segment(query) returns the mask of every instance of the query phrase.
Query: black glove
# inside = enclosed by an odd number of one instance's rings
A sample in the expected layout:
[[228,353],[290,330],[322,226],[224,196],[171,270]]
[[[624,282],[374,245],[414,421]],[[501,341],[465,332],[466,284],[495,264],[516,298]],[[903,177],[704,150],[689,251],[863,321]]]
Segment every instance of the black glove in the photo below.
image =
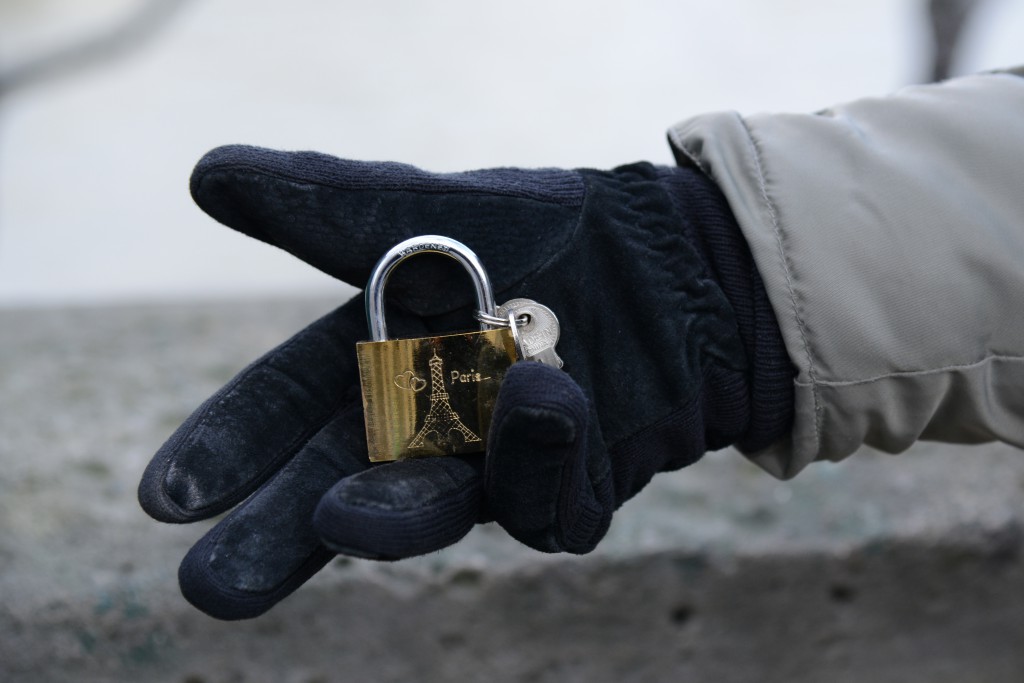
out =
[[[196,202],[219,222],[281,248],[339,279],[361,287],[383,252],[410,236],[432,233],[453,237],[474,249],[491,276],[499,303],[521,295],[548,305],[560,318],[563,371],[525,361],[510,368],[498,397],[486,456],[424,458],[370,466],[367,457],[354,345],[368,336],[361,297],[347,303],[248,367],[196,411],[158,452],[143,476],[138,495],[145,510],[159,521],[190,522],[233,510],[193,547],[178,572],[183,593],[195,606],[220,619],[248,618],[264,612],[320,569],[336,552],[377,559],[398,559],[437,550],[460,539],[478,522],[494,519],[521,542],[541,551],[587,553],[605,535],[614,511],[658,473],[690,465],[708,451],[734,444],[755,451],[787,433],[792,413],[792,368],[746,245],[717,186],[695,170],[635,164],[608,172],[504,169],[437,175],[399,164],[350,162],[312,153],[288,153],[228,146],[207,154],[193,173],[191,189]],[[404,263],[390,278],[388,324],[393,336],[417,336],[473,327],[474,294],[460,266],[445,257],[421,256]]]

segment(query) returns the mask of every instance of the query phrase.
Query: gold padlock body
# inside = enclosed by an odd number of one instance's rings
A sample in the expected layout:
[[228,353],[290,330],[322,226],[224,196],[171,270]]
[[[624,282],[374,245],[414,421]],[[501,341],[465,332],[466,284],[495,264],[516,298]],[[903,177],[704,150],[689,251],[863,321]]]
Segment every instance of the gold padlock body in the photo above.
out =
[[357,343],[357,349],[369,458],[375,462],[415,457],[471,453],[484,451],[498,389],[508,369],[516,359],[515,345],[509,328],[431,337]]

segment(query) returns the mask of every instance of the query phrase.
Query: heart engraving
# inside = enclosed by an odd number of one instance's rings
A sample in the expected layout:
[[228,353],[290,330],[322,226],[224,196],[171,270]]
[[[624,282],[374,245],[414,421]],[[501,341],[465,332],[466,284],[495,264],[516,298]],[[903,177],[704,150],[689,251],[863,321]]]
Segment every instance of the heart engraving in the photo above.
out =
[[394,384],[399,388],[405,390],[409,390],[416,392],[422,391],[427,385],[427,381],[416,376],[412,370],[408,370],[394,377]]

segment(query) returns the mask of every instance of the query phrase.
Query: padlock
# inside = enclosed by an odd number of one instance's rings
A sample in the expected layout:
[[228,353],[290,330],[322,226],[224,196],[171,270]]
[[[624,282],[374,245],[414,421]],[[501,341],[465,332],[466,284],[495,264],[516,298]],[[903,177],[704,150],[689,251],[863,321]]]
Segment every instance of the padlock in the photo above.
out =
[[[356,343],[369,457],[373,462],[424,456],[462,454],[484,451],[494,405],[502,379],[517,357],[513,320],[501,327],[483,320],[498,321],[491,283],[477,256],[466,246],[451,238],[430,235],[408,239],[389,250],[375,266],[365,292],[370,341]],[[474,283],[481,330],[420,338],[388,339],[384,310],[384,290],[389,275],[396,266],[409,257],[426,252],[448,255],[464,266]]]

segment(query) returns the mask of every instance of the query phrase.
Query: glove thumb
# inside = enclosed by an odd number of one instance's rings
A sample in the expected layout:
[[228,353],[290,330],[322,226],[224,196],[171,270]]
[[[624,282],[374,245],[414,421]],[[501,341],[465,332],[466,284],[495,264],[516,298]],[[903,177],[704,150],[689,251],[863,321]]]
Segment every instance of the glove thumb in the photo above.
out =
[[484,478],[488,511],[514,538],[540,551],[583,553],[591,551],[606,533],[614,510],[609,462],[591,407],[580,387],[565,373],[540,363],[522,362],[513,366],[506,376],[495,408]]

